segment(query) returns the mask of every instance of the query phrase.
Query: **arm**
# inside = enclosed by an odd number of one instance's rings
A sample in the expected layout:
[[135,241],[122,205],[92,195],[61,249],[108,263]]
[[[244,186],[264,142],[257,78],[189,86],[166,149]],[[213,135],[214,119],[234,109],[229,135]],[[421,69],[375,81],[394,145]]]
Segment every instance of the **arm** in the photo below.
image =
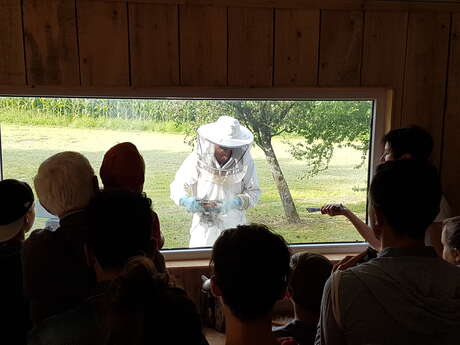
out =
[[375,236],[371,228],[350,210],[346,207],[338,208],[337,205],[329,204],[321,208],[321,214],[327,214],[331,216],[343,215],[352,223],[355,228],[366,241],[375,249],[379,251],[381,250],[381,244],[379,240]]
[[170,185],[170,196],[172,200],[177,204],[175,205],[180,205],[180,199],[184,197],[189,196],[189,190],[196,184],[198,179],[198,175],[196,167],[196,156],[194,152],[187,157],[178,170],[175,176],[174,180]]
[[257,174],[255,169],[255,165],[253,160],[250,155],[248,161],[247,159],[248,168],[247,172],[242,181],[243,185],[242,192],[239,196],[243,202],[241,209],[246,209],[250,207],[254,207],[257,203],[260,197],[261,191],[259,186]]

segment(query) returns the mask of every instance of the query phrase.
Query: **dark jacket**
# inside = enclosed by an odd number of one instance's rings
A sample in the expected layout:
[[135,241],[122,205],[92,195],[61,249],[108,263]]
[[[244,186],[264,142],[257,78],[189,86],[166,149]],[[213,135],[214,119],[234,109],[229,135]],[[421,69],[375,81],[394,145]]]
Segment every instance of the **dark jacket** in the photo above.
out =
[[296,342],[300,345],[314,345],[316,334],[317,329],[317,325],[307,324],[299,320],[294,320],[283,326],[279,327],[274,327],[272,330],[274,334],[277,338],[294,338]]
[[176,345],[209,345],[202,332],[200,318],[193,303],[187,298],[183,290],[175,288],[169,288],[161,296],[151,297],[155,302],[148,304],[146,308],[134,308],[134,310],[114,312],[110,307],[111,295],[106,292],[91,298],[77,308],[46,320],[32,331],[29,336],[29,345],[62,345],[67,344],[90,345],[96,344],[101,345],[136,345],[153,344]]
[[31,326],[29,315],[28,305],[23,293],[22,265],[21,260],[21,243],[0,243],[0,270],[1,274],[0,287],[0,309],[2,322],[0,322],[0,331],[1,343],[17,345],[26,343],[26,335]]
[[54,231],[47,229],[33,231],[28,239],[24,242],[23,251],[24,289],[25,295],[29,299],[32,321],[36,324],[48,317],[70,309],[78,305],[90,296],[90,291],[95,285],[95,278],[94,271],[88,267],[84,251],[87,233],[86,219],[84,211],[78,211],[60,219],[60,226]]

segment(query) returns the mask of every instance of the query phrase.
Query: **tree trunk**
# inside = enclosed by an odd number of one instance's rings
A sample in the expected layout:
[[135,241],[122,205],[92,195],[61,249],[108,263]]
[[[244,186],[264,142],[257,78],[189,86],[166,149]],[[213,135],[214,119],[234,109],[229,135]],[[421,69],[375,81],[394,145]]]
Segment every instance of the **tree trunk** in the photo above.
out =
[[285,179],[271,143],[271,140],[266,140],[261,147],[265,154],[266,158],[271,170],[273,178],[279,193],[282,202],[286,217],[289,223],[300,223],[300,218],[298,214],[287,183]]

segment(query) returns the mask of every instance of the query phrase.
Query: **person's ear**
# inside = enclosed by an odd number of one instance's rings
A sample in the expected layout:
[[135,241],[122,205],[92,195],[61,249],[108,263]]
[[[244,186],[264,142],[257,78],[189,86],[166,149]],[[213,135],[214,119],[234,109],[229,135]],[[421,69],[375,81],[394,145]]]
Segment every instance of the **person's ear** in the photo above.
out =
[[211,292],[213,296],[217,297],[221,297],[222,295],[222,293],[216,282],[215,277],[211,277]]
[[94,255],[92,251],[88,248],[86,244],[84,244],[84,251],[87,265],[91,268],[93,268],[96,260]]
[[377,239],[380,239],[382,234],[382,230],[385,223],[385,219],[383,213],[378,208],[372,207],[372,217],[373,219],[372,224],[372,228]]
[[410,153],[407,153],[403,154],[400,158],[400,159],[405,160],[409,160],[413,159],[413,157]]

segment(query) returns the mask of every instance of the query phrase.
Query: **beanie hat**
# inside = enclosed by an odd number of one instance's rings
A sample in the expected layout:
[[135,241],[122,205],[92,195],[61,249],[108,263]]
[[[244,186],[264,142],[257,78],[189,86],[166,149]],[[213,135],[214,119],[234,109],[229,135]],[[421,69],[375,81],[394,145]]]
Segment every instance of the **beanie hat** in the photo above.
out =
[[141,193],[144,182],[145,170],[145,162],[134,144],[128,142],[124,142],[116,145],[106,152],[100,170],[100,176],[105,189],[115,189],[113,188],[128,190]]
[[34,195],[30,186],[26,183],[11,179],[0,181],[0,242],[8,241],[18,234],[21,229],[23,224],[18,222],[29,210],[32,206],[34,202]]

